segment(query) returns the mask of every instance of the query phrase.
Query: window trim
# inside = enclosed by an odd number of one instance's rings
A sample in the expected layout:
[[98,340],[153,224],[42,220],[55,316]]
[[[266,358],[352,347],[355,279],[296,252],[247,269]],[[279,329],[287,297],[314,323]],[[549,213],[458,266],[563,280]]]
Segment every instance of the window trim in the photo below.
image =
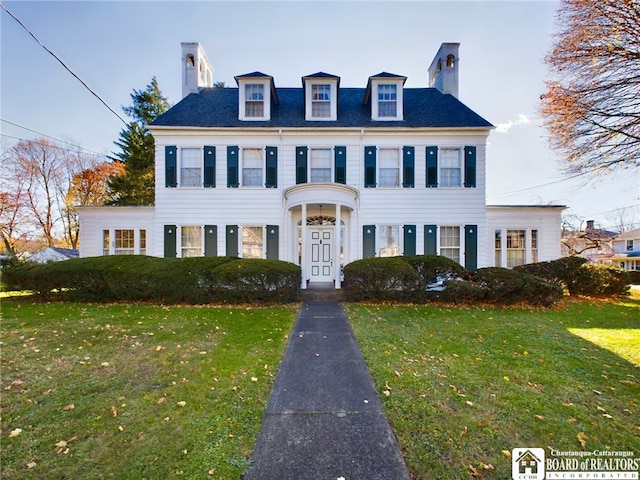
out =
[[[240,187],[245,188],[264,188],[266,179],[266,149],[263,147],[247,146],[239,147],[240,153],[238,161],[238,182]],[[259,184],[255,185],[246,185],[244,181],[245,157],[245,150],[253,150],[260,151],[260,162],[261,176]]]
[[[376,166],[377,172],[377,188],[392,188],[390,189],[401,188],[403,185],[403,161],[402,148],[393,146],[383,146],[377,148]],[[396,183],[392,185],[387,185],[383,184],[381,153],[383,151],[394,151],[396,155],[396,165],[395,169],[397,172],[396,179]]]
[[[314,183],[333,183],[335,172],[335,157],[334,148],[330,146],[312,146],[308,147],[307,170],[307,183],[311,184]],[[313,181],[312,170],[313,152],[316,151],[320,151],[320,150],[328,152],[329,168],[329,180],[326,182],[321,182]]]
[[[186,145],[184,146],[178,146],[178,151],[177,183],[178,188],[201,188],[203,185],[204,173],[203,146],[190,146]],[[197,160],[197,164],[199,169],[199,173],[198,182],[194,185],[183,185],[183,152],[186,150],[193,150],[198,152]]]
[[[181,258],[194,257],[199,257],[204,255],[204,229],[202,225],[179,225],[180,233],[179,238],[179,250]],[[199,235],[192,237],[198,239],[200,245],[185,247],[183,242],[184,236],[184,231],[188,228],[195,228],[199,229]],[[184,256],[185,250],[193,250],[195,254]]]
[[[464,185],[464,176],[463,153],[463,147],[449,146],[443,146],[438,149],[438,166],[437,164],[438,172],[437,171],[438,179],[438,188],[462,188]],[[443,175],[444,165],[444,152],[451,150],[457,152],[458,156],[458,165],[457,169],[459,173],[459,180],[457,184],[445,184],[444,180],[445,176]]]
[[[270,78],[257,77],[244,79],[238,81],[239,86],[238,90],[239,112],[238,114],[239,120],[246,121],[263,121],[270,120],[271,116],[271,85]],[[252,100],[247,99],[247,87],[248,87],[254,85],[258,85],[262,86],[263,92],[263,116],[251,116],[247,115],[247,102]]]
[[[401,121],[404,119],[403,106],[403,86],[404,82],[402,78],[397,79],[387,79],[383,80],[377,79],[372,79],[371,104],[371,116],[373,121]],[[392,116],[380,115],[379,94],[380,86],[395,86],[396,90],[396,96],[395,100],[396,110],[396,114]]]
[[[331,78],[312,79],[308,78],[304,80],[305,102],[305,121],[337,121],[337,112],[338,80]],[[328,86],[330,90],[329,93],[329,116],[320,117],[313,115],[313,105],[314,101],[313,96],[313,88],[318,86]]]
[[[266,258],[266,243],[267,227],[264,225],[239,225],[240,233],[240,246],[241,258],[255,258],[262,259]],[[261,243],[259,247],[260,249],[260,256],[245,256],[245,229],[261,229]]]

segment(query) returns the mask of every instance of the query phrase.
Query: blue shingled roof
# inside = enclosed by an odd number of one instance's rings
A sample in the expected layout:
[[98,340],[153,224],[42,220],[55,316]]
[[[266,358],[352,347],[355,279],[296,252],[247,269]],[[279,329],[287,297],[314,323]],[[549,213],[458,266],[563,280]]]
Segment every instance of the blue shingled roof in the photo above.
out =
[[151,125],[156,126],[199,127],[273,127],[277,128],[288,127],[395,127],[416,128],[425,127],[448,128],[481,127],[489,128],[493,125],[474,112],[450,94],[444,94],[433,88],[404,88],[404,121],[372,121],[370,105],[362,105],[366,88],[339,88],[338,119],[334,121],[305,121],[303,88],[276,88],[280,104],[271,106],[271,121],[243,121],[238,119],[238,88],[206,88],[197,93],[192,93],[156,119]]

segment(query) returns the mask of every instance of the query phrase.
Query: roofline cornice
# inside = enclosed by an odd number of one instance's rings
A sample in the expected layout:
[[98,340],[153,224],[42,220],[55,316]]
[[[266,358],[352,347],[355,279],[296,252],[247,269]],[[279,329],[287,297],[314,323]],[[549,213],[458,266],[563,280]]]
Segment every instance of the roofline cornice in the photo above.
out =
[[278,134],[293,133],[345,133],[366,135],[368,133],[376,134],[383,133],[392,133],[396,134],[407,133],[435,132],[440,133],[451,133],[462,132],[467,133],[474,132],[488,135],[496,126],[484,127],[404,127],[400,126],[394,127],[320,127],[316,126],[312,127],[258,127],[254,126],[232,127],[207,127],[185,126],[161,126],[157,125],[146,127],[153,133],[157,132],[161,134],[173,132],[182,134],[193,132],[194,134],[207,133],[224,133],[259,134],[271,133]]

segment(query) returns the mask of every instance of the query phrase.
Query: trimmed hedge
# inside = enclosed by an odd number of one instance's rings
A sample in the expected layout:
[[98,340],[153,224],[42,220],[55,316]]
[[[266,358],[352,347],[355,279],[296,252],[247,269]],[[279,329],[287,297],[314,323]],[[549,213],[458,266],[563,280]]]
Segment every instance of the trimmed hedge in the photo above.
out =
[[421,279],[417,271],[406,261],[406,257],[379,257],[359,260],[346,264],[343,270],[344,278],[343,286],[347,300],[355,301],[371,300],[376,301],[414,301],[414,295],[419,290]]
[[557,260],[524,265],[515,267],[514,270],[536,276],[562,285],[572,295],[604,296],[608,297],[615,296],[625,296],[629,294],[629,285],[632,279],[627,272],[616,267],[589,264],[585,258],[573,256],[561,258]]
[[[45,264],[24,264],[8,269],[3,275],[3,280],[10,288],[31,291],[44,297],[63,295],[70,300],[87,301],[142,301],[172,304],[181,303],[189,304],[258,302],[281,303],[295,300],[299,291],[300,279],[300,268],[292,264],[273,260],[241,259],[229,257],[201,257],[168,259],[134,255],[83,258]],[[232,264],[239,274],[231,275],[227,266]]]
[[535,276],[509,269],[496,267],[489,267],[476,270],[472,275],[475,283],[487,289],[486,301],[502,304],[528,303],[536,305],[550,306],[563,297],[563,288],[556,283],[547,281]]

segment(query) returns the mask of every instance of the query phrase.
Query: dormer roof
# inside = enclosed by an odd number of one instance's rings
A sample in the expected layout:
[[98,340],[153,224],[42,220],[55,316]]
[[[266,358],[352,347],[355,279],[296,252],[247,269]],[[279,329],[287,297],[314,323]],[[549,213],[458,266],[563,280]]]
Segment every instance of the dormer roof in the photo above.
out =
[[408,77],[400,75],[387,72],[381,72],[368,78],[367,86],[365,90],[365,94],[363,100],[363,105],[367,105],[370,100],[371,94],[371,90],[372,82],[376,80],[383,79],[394,79],[401,80],[403,87]]
[[238,86],[242,83],[246,83],[252,80],[265,79],[269,80],[271,94],[271,98],[274,105],[278,105],[279,101],[276,90],[275,85],[274,78],[267,74],[257,71],[253,72],[235,76],[234,78]]

